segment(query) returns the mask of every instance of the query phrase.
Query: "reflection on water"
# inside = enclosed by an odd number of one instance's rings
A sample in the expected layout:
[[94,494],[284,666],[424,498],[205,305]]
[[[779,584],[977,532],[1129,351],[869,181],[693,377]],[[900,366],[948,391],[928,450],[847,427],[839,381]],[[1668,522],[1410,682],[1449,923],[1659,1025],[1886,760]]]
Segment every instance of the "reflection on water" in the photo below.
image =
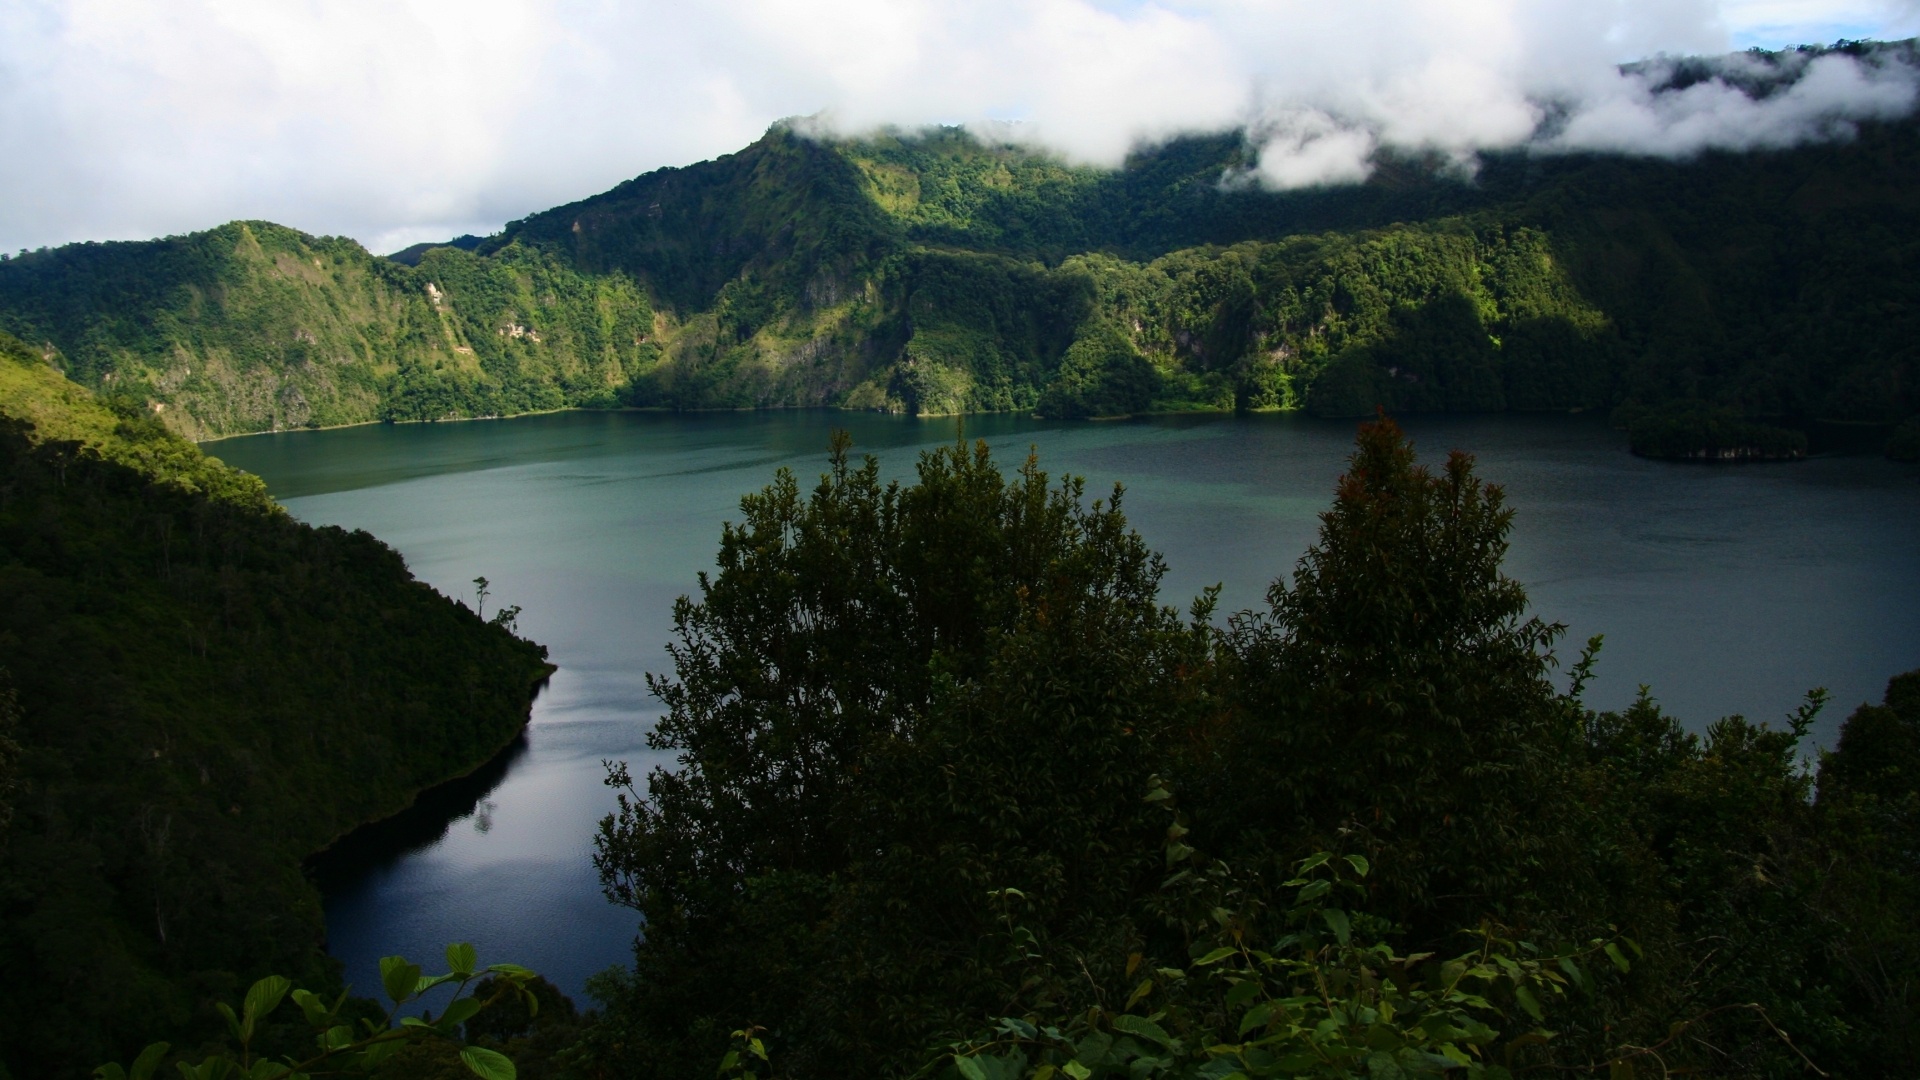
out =
[[[559,670],[536,702],[524,741],[461,787],[315,861],[325,889],[331,947],[360,987],[376,986],[378,956],[436,957],[449,940],[472,940],[486,958],[526,963],[577,996],[589,974],[624,960],[637,920],[602,900],[590,859],[596,823],[613,805],[600,762],[627,759],[638,776],[661,762],[643,741],[658,712],[643,673],[667,671],[671,605],[713,562],[721,521],[739,518],[738,499],[788,465],[807,483],[822,470],[829,430],[844,426],[892,479],[910,479],[917,450],[955,438],[957,422],[820,411],[731,414],[572,413],[498,421],[372,427],[242,438],[209,447],[222,458],[259,474],[300,519],[367,529],[402,551],[416,575],[450,595],[470,597],[473,577],[491,579],[494,603],[520,605],[523,632],[547,645]],[[1525,584],[1538,614],[1568,624],[1569,652],[1596,632],[1608,639],[1587,700],[1604,708],[1625,705],[1641,682],[1695,729],[1725,713],[1780,718],[1815,684],[1832,688],[1837,704],[1815,731],[1827,743],[1844,714],[1920,658],[1920,471],[1862,455],[1732,467],[1643,461],[1625,453],[1621,435],[1584,417],[1416,417],[1405,424],[1428,462],[1457,447],[1477,454],[1481,476],[1504,486],[1517,515],[1507,570]],[[1091,495],[1124,481],[1127,517],[1170,565],[1162,596],[1175,605],[1220,582],[1223,613],[1254,607],[1311,542],[1353,439],[1353,423],[1292,416],[1171,417],[1089,425],[1000,416],[968,418],[964,427],[1011,466],[1036,445],[1044,469],[1085,475]]]
[[491,816],[498,804],[487,798],[502,782],[512,766],[526,756],[529,743],[524,733],[473,772],[422,792],[411,806],[393,817],[361,826],[307,860],[306,871],[323,893],[334,893],[374,874],[390,871],[400,860],[444,840],[454,824],[471,819],[477,832],[491,831]]

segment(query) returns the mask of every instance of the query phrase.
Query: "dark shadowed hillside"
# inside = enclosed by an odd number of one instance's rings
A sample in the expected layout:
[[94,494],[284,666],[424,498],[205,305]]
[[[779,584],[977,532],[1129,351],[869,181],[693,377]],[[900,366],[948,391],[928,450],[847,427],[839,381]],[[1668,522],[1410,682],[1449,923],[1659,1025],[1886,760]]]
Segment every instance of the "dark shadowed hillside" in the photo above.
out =
[[366,533],[312,528],[288,518],[257,480],[203,455],[137,407],[109,406],[11,339],[0,338],[0,693],[18,701],[11,823],[0,826],[0,958],[11,975],[0,990],[0,1076],[80,1077],[105,1059],[129,1056],[156,1027],[196,1040],[219,1027],[210,999],[233,994],[270,969],[338,983],[319,950],[325,936],[318,894],[302,875],[302,860],[361,823],[402,810],[420,789],[478,766],[522,730],[532,689],[547,671],[543,650],[414,581],[399,555]]

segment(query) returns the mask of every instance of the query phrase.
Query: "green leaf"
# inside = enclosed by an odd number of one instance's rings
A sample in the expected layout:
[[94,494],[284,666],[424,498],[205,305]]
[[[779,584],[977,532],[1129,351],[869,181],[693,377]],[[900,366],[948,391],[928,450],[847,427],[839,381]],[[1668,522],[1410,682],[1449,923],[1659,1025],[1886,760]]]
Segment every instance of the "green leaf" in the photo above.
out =
[[1630,969],[1630,964],[1616,944],[1608,943],[1604,949],[1605,953],[1619,971],[1626,974]]
[[1123,1008],[1130,1009],[1149,994],[1154,989],[1154,981],[1149,978],[1141,981],[1132,992]]
[[1363,856],[1350,854],[1343,857],[1351,866],[1358,876],[1365,877],[1370,873],[1370,862]]
[[1343,946],[1347,945],[1350,941],[1351,929],[1349,918],[1343,910],[1335,908],[1328,908],[1321,911],[1322,918],[1333,932],[1338,942]]
[[250,1016],[244,1024],[231,1007],[224,1002],[216,1002],[216,1009],[222,1014],[226,1021],[233,1038],[237,1041],[245,1042],[250,1039],[252,1023]]
[[127,1080],[150,1080],[170,1048],[170,1043],[158,1042],[148,1045],[135,1060],[127,1076]]
[[463,1023],[482,1009],[482,1001],[470,996],[458,999],[450,1003],[438,1021],[438,1025],[443,1027]]
[[417,979],[411,995],[416,997],[422,995],[431,989],[444,983],[455,980],[458,976],[448,973],[430,977],[422,975]]
[[1152,1040],[1165,1048],[1171,1048],[1174,1044],[1174,1039],[1157,1024],[1143,1017],[1130,1014],[1124,1014],[1114,1018],[1113,1025],[1114,1030]]
[[477,1046],[466,1046],[461,1049],[459,1056],[470,1072],[484,1080],[516,1080],[517,1072],[512,1061],[498,1052]]
[[1060,1070],[1076,1080],[1088,1080],[1092,1075],[1091,1070],[1077,1061],[1068,1061]]
[[1310,871],[1326,864],[1331,860],[1332,856],[1330,852],[1319,852],[1301,861],[1296,872],[1303,875]]
[[1224,998],[1225,1005],[1229,1008],[1238,1008],[1245,1005],[1256,997],[1261,988],[1260,982],[1252,980],[1247,980],[1236,983],[1229,989]]
[[286,997],[292,986],[291,981],[281,976],[271,975],[259,980],[250,987],[244,999],[244,1013],[252,1019],[264,1019],[276,1009]]
[[955,1055],[956,1068],[966,1080],[987,1080],[987,1074],[980,1064],[972,1058]]
[[1537,1022],[1543,1021],[1543,1011],[1536,997],[1528,986],[1522,984],[1516,986],[1515,991],[1516,1000],[1529,1015]]
[[536,977],[534,972],[520,965],[508,963],[492,964],[485,968],[487,972],[506,976],[516,981],[526,981]]
[[1221,947],[1213,950],[1193,963],[1197,966],[1205,966],[1210,965],[1237,954],[1239,950],[1229,947]]
[[302,1012],[309,1025],[319,1029],[327,1026],[327,1021],[330,1017],[330,1013],[321,998],[311,992],[303,989],[296,989],[291,992],[291,997]]
[[380,965],[383,988],[390,999],[397,1004],[403,1003],[413,995],[421,974],[421,969],[399,955],[381,958]]
[[1331,889],[1332,883],[1324,878],[1312,881],[1301,888],[1296,903],[1302,905],[1308,904],[1326,895]]
[[92,1074],[93,1080],[129,1080],[124,1068],[117,1063],[107,1063],[96,1067]]
[[1244,1038],[1249,1032],[1267,1025],[1278,1006],[1277,1002],[1267,1002],[1250,1009],[1242,1019],[1238,1029],[1237,1037]]
[[452,973],[462,978],[472,975],[477,962],[477,954],[475,948],[469,943],[456,943],[447,945],[445,952],[447,963]]
[[402,1045],[403,1040],[387,1040],[370,1044],[359,1054],[359,1064],[364,1069],[369,1070],[397,1052]]

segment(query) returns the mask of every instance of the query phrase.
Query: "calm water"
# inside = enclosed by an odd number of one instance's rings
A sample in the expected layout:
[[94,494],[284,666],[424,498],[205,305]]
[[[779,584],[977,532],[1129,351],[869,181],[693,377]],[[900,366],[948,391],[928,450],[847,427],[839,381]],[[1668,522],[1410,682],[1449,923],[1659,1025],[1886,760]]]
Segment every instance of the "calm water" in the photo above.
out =
[[[527,963],[577,996],[588,974],[624,960],[637,921],[602,899],[589,860],[594,825],[610,806],[601,759],[650,764],[643,735],[659,711],[642,676],[666,670],[670,605],[712,561],[722,520],[737,518],[737,499],[787,464],[808,480],[821,470],[829,429],[842,425],[895,476],[909,475],[918,449],[954,438],[955,423],[824,412],[688,415],[574,413],[500,421],[362,428],[235,439],[210,447],[220,458],[257,473],[301,520],[365,528],[401,550],[418,577],[470,603],[474,576],[492,580],[491,605],[520,604],[522,632],[548,645],[559,671],[535,705],[528,738],[487,774],[343,861],[326,881],[331,946],[359,987],[377,986],[376,957],[396,952],[433,961],[448,940],[470,939],[489,957]],[[1607,708],[1625,703],[1641,683],[1695,728],[1727,712],[1776,719],[1819,684],[1837,699],[1819,731],[1824,742],[1854,704],[1878,697],[1889,675],[1920,665],[1920,471],[1861,456],[1735,467],[1660,464],[1629,457],[1618,434],[1580,418],[1419,418],[1406,425],[1429,460],[1455,447],[1477,454],[1482,476],[1505,485],[1519,514],[1507,570],[1525,582],[1539,614],[1569,624],[1571,642],[1604,632],[1608,642],[1588,700]],[[1086,476],[1094,493],[1124,481],[1129,519],[1171,563],[1165,599],[1181,603],[1212,582],[1224,584],[1223,611],[1254,606],[1310,542],[1352,441],[1352,423],[1267,416],[1062,425],[1009,417],[969,418],[966,434],[986,438],[1006,465],[1037,445],[1044,468]]]

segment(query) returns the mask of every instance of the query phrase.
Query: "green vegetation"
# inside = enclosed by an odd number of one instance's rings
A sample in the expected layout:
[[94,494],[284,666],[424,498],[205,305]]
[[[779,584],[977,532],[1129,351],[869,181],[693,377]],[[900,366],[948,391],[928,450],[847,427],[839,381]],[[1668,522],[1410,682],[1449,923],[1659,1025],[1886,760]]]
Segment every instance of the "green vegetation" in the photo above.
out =
[[1723,410],[1671,409],[1645,412],[1631,418],[1627,423],[1632,452],[1646,457],[1719,461],[1738,460],[1778,460],[1804,457],[1808,447],[1805,433],[1742,419],[1739,415]]
[[0,1066],[16,1077],[77,1076],[105,1059],[125,1060],[158,1030],[189,1051],[223,1027],[212,1003],[277,970],[321,991],[339,981],[320,949],[324,934],[318,895],[303,875],[301,861],[359,824],[402,810],[420,789],[472,769],[519,734],[532,688],[547,673],[543,650],[414,581],[398,554],[364,533],[300,525],[274,505],[260,481],[212,460],[126,399],[101,399],[66,380],[35,351],[0,336],[0,657],[12,689],[0,694],[0,801],[12,804],[11,822],[0,831],[0,952],[11,974],[0,994]]
[[[462,1037],[471,1027],[483,1027],[482,1012],[517,1005],[523,1013],[538,1013],[537,975],[515,964],[496,964],[480,970],[472,945],[463,943],[447,946],[448,973],[425,977],[420,967],[397,955],[381,959],[382,987],[391,1004],[378,1018],[353,1015],[367,1011],[343,992],[330,1002],[278,975],[257,980],[245,994],[239,1013],[223,1001],[217,1006],[234,1043],[206,1055],[200,1062],[178,1061],[177,1070],[189,1080],[309,1080],[313,1075],[380,1077],[422,1043],[446,1050],[472,1075],[485,1080],[516,1080],[517,1070],[510,1058],[478,1042],[465,1043]],[[276,1011],[289,999],[299,1010],[311,1036],[310,1044],[277,1060],[258,1045],[288,1040],[272,1027]],[[151,1043],[127,1068],[111,1062],[94,1070],[95,1080],[149,1080],[166,1060],[171,1044]],[[402,1015],[403,1010],[417,1008],[442,986],[453,990],[438,1015]]]
[[109,395],[159,407],[170,428],[193,438],[282,428],[509,413],[611,401],[639,368],[654,321],[644,294],[616,275],[587,279],[524,251],[482,260],[456,247],[435,248],[412,269],[371,256],[350,240],[311,237],[265,222],[238,222],[207,232],[143,243],[86,244],[11,258],[0,269],[0,327],[36,344],[74,380]]
[[1071,166],[1033,148],[988,144],[953,128],[837,140],[781,124],[735,155],[643,175],[604,193],[511,223],[497,236],[414,247],[386,261],[352,244],[253,221],[155,242],[75,245],[0,262],[0,326],[41,347],[82,384],[157,406],[173,429],[197,437],[298,426],[622,405],[687,409],[823,405],[933,413],[1009,410],[1099,418],[1152,410],[1302,408],[1321,413],[1682,408],[1793,429],[1821,419],[1894,426],[1920,413],[1913,374],[1920,122],[1869,124],[1848,142],[1676,162],[1599,156],[1483,155],[1471,183],[1422,161],[1383,158],[1365,185],[1287,193],[1262,190],[1251,171],[1256,149],[1240,134],[1188,137],[1140,150],[1118,171]]
[[1120,494],[1088,504],[1077,480],[1053,484],[1033,460],[1005,476],[980,445],[926,453],[913,485],[885,485],[840,442],[810,493],[784,471],[722,533],[718,571],[675,608],[674,674],[651,683],[668,707],[649,744],[676,757],[639,785],[623,764],[609,770],[620,808],[602,823],[596,858],[608,896],[645,917],[634,965],[596,980],[604,1009],[584,1029],[563,1076],[690,1076],[888,1076],[1004,1078],[1509,1075],[1546,1069],[1649,1075],[1893,1074],[1910,1061],[1920,1021],[1904,983],[1920,939],[1914,839],[1920,808],[1920,671],[1893,680],[1885,704],[1856,711],[1814,780],[1801,744],[1825,698],[1817,690],[1777,728],[1730,716],[1690,735],[1647,695],[1617,714],[1581,705],[1600,643],[1557,673],[1560,628],[1530,615],[1522,587],[1500,571],[1514,514],[1460,453],[1430,472],[1391,422],[1366,424],[1315,545],[1260,610],[1214,623],[1209,595],[1184,615],[1157,602],[1163,564],[1125,525]]

